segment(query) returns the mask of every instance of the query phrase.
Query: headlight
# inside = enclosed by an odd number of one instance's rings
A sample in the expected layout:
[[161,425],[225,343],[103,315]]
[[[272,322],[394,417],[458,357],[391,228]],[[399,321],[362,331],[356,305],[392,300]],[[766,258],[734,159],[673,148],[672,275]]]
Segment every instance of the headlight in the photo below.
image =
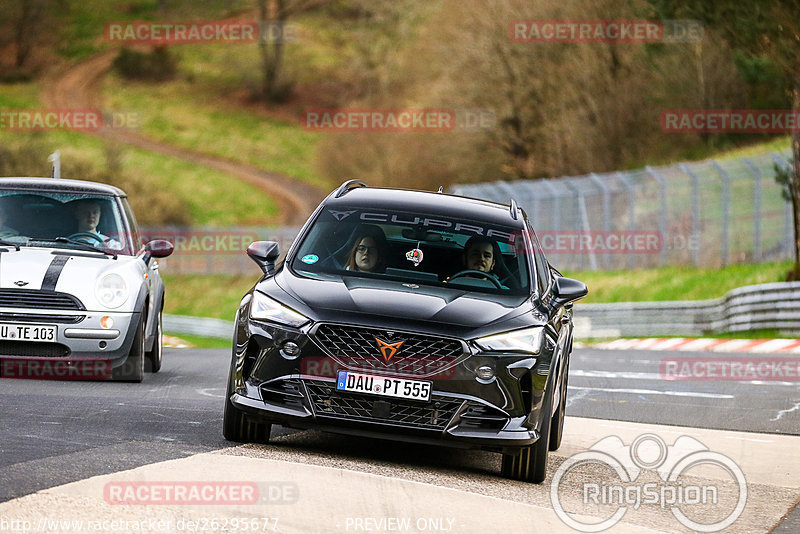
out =
[[128,290],[126,282],[119,274],[114,273],[110,273],[103,276],[96,284],[96,296],[100,303],[107,308],[117,308],[124,304],[128,296]]
[[310,321],[307,317],[292,310],[273,299],[259,292],[255,291],[251,302],[250,315],[253,318],[266,320],[295,327],[299,327]]
[[534,354],[538,354],[540,352],[544,331],[544,327],[533,327],[480,338],[474,341],[481,349],[489,351],[500,351],[523,352]]

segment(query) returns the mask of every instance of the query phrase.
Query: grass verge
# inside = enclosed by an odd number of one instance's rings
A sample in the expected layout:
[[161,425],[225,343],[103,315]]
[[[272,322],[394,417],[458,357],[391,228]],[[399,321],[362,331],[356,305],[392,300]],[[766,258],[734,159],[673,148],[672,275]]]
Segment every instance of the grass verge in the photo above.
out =
[[191,345],[191,348],[197,348],[204,349],[208,348],[217,349],[231,349],[231,341],[224,339],[199,336],[187,334],[180,334],[168,332],[165,332],[165,335],[177,337]]
[[256,281],[256,276],[202,275],[173,275],[161,273],[167,289],[164,312],[170,314],[174,314],[215,318],[233,321],[240,301],[244,295]]
[[791,261],[774,263],[733,265],[717,269],[703,269],[688,267],[665,267],[650,269],[623,271],[565,271],[564,275],[583,281],[589,287],[589,294],[580,303],[601,303],[680,300],[703,300],[721,297],[730,290],[747,285],[782,281],[792,265]]

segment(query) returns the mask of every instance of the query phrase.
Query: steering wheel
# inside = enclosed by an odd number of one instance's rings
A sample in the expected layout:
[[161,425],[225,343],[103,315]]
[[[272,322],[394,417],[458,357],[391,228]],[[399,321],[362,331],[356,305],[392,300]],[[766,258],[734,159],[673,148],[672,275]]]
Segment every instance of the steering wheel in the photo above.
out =
[[502,289],[503,287],[497,278],[493,274],[478,270],[470,269],[466,269],[468,270],[463,270],[456,273],[449,278],[450,282],[456,278],[465,276],[476,275],[482,278],[486,279],[490,281],[494,284],[497,289]]
[[[96,234],[89,232],[78,232],[68,236],[68,239],[82,241],[88,239],[101,245],[104,245],[104,241],[103,238]],[[88,244],[92,244],[91,242]]]

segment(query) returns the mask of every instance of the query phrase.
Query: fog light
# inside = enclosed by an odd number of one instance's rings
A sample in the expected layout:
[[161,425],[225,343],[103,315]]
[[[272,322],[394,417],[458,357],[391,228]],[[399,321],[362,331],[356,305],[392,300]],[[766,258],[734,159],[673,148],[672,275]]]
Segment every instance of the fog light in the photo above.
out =
[[301,349],[295,342],[291,341],[285,341],[282,346],[282,353],[287,357],[294,358],[300,355]]
[[478,378],[482,380],[491,380],[495,374],[493,369],[489,366],[482,366],[476,369],[475,373]]
[[112,327],[114,323],[113,319],[109,316],[105,316],[101,318],[100,323],[102,327],[107,329]]

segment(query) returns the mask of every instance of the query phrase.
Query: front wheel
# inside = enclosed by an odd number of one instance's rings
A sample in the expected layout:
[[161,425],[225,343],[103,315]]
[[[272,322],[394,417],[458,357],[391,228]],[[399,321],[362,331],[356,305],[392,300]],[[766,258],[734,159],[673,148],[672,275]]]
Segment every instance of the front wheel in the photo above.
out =
[[144,330],[145,326],[143,316],[136,326],[136,330],[131,348],[127,358],[122,366],[113,369],[112,374],[112,379],[116,381],[142,382],[144,375],[145,352],[144,343],[145,339]]
[[569,360],[567,357],[565,364],[560,390],[559,406],[554,415],[551,423],[549,449],[551,451],[555,451],[560,447],[563,436],[563,429],[565,417],[565,413],[567,398],[568,372],[569,368]]
[[543,482],[546,477],[551,424],[552,400],[551,392],[542,406],[543,417],[540,426],[540,435],[538,440],[532,445],[521,449],[518,454],[502,454],[501,472],[502,476],[515,480],[537,483]]
[[154,339],[152,350],[146,353],[147,359],[149,363],[149,370],[154,373],[158,372],[161,368],[162,364],[163,352],[162,346],[163,342],[162,319],[162,313],[159,311],[156,321]]
[[258,422],[249,420],[244,412],[233,405],[230,399],[232,392],[232,377],[229,376],[228,384],[225,396],[225,403],[223,417],[223,435],[226,440],[231,441],[244,443],[248,442],[263,443],[268,443],[271,430],[271,424],[262,422]]

